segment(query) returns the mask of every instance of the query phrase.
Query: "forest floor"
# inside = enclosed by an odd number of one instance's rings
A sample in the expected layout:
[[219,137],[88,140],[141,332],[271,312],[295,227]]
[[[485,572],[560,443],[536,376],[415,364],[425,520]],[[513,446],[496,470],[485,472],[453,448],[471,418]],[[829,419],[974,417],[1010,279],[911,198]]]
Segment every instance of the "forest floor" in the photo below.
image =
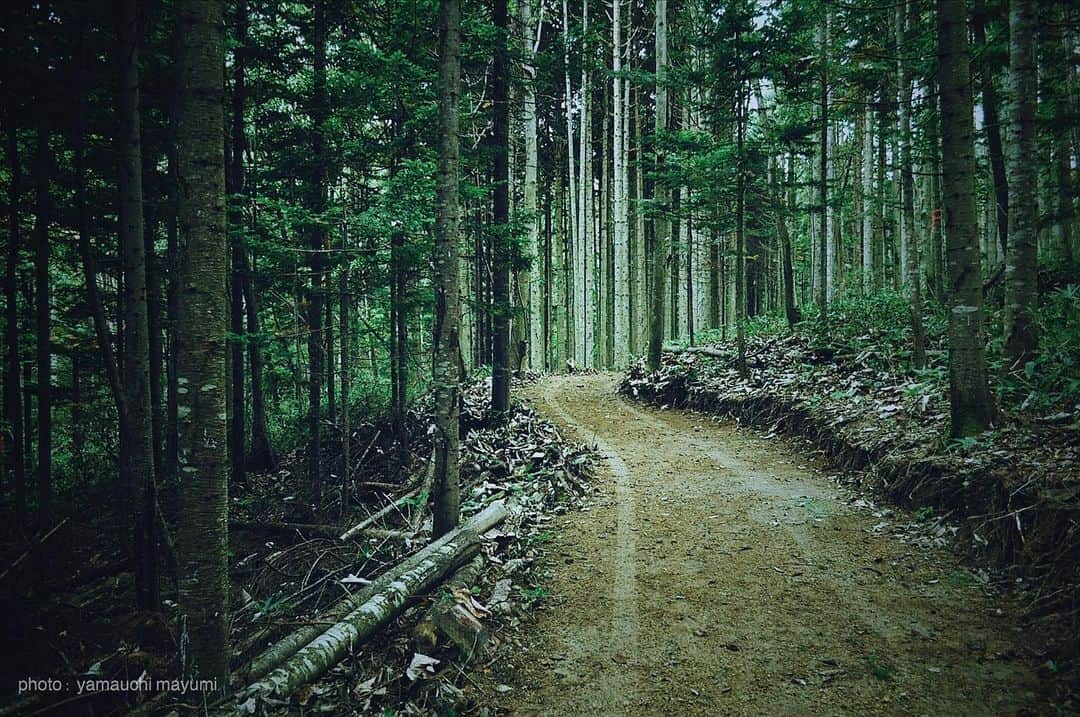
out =
[[[572,437],[597,447],[601,457],[592,504],[558,518],[543,577],[547,597],[514,660],[480,679],[493,685],[489,704],[518,715],[623,714],[1037,714],[1058,712],[1069,689],[1047,649],[1048,625],[1028,623],[1018,599],[981,568],[964,563],[946,544],[920,539],[918,519],[894,508],[886,508],[830,479],[829,466],[803,442],[757,434],[701,414],[647,407],[617,395],[617,374],[553,376],[525,389],[530,402]],[[910,539],[897,537],[897,524],[910,525]]]

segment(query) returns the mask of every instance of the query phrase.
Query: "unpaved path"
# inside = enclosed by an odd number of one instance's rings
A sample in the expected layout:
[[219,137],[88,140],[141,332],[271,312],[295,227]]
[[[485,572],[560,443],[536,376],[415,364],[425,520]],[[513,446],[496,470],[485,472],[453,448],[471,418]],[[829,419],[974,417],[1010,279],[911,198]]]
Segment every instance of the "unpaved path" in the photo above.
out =
[[1005,599],[988,597],[950,555],[908,545],[873,530],[882,519],[849,504],[851,499],[789,445],[763,439],[695,414],[653,409],[615,396],[615,375],[552,377],[528,389],[531,401],[573,437],[595,445],[605,459],[600,468],[600,492],[590,508],[563,516],[552,540],[543,588],[549,593],[515,665],[503,665],[489,679],[510,684],[512,691],[490,697],[513,715],[543,715],[1002,714],[1043,712],[1036,653],[1010,616],[1015,612]]

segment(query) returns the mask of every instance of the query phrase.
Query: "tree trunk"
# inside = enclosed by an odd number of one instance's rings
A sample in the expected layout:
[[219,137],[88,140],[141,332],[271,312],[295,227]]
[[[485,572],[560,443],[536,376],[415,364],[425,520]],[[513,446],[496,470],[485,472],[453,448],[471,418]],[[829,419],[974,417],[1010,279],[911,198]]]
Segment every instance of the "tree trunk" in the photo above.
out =
[[[179,434],[178,401],[178,369],[177,335],[179,320],[180,290],[179,209],[180,196],[176,134],[179,93],[177,88],[172,94],[169,108],[170,136],[168,147],[168,210],[166,260],[168,268],[169,282],[166,293],[166,330],[168,350],[166,361],[166,387],[164,424],[165,442],[163,461],[163,472],[161,483],[170,498],[175,500],[178,487],[178,438]],[[175,56],[179,56],[179,24],[172,32],[173,49]]]
[[1010,87],[1011,93],[1009,136],[1009,235],[1005,273],[1004,339],[1003,353],[1011,369],[1023,368],[1025,363],[1033,358],[1037,345],[1037,324],[1034,319],[1037,297],[1036,277],[1038,208],[1036,193],[1037,180],[1036,113],[1037,96],[1034,35],[1037,13],[1035,0],[1010,0]]
[[626,152],[627,138],[624,125],[625,114],[622,69],[623,47],[620,0],[613,0],[612,44],[613,84],[612,100],[613,106],[613,211],[614,215],[613,254],[614,277],[613,328],[613,368],[622,369],[630,362],[630,347],[629,241],[626,180]]
[[998,241],[1002,255],[1007,252],[1009,225],[1009,192],[999,118],[999,100],[994,81],[994,72],[986,39],[985,26],[991,13],[983,0],[975,0],[971,15],[971,29],[979,60],[978,69],[982,98],[983,126],[987,134],[987,145],[993,181],[995,212]]
[[984,348],[981,275],[978,248],[978,228],[975,201],[975,172],[971,80],[964,0],[938,0],[939,83],[941,95],[941,127],[949,274],[949,355],[951,432],[954,437],[973,435],[986,429],[993,419],[994,411],[987,384]]
[[829,208],[830,152],[829,133],[829,111],[830,97],[828,64],[829,26],[829,16],[827,12],[820,34],[821,70],[820,116],[819,181],[820,222],[816,245],[816,264],[818,275],[816,302],[823,318],[827,315],[827,309],[832,289],[831,285],[832,273],[830,230],[831,222],[831,212]]
[[654,199],[656,215],[654,221],[654,237],[650,261],[652,280],[650,303],[649,337],[647,364],[652,372],[659,368],[664,334],[664,311],[666,291],[666,277],[670,239],[670,223],[667,215],[669,198],[663,176],[666,158],[663,142],[668,129],[667,46],[667,0],[656,0],[655,9],[656,96],[654,146],[657,180],[654,184]]
[[230,165],[228,169],[229,220],[231,255],[230,307],[231,419],[229,426],[230,481],[236,486],[246,481],[245,454],[246,415],[244,347],[247,340],[244,324],[244,278],[245,252],[243,226],[242,199],[239,195],[244,191],[244,167],[243,158],[246,142],[244,127],[245,99],[245,79],[248,21],[246,0],[237,0],[235,7],[235,46],[233,50],[233,85],[231,99],[231,120]]
[[594,305],[588,298],[593,284],[589,278],[591,259],[593,255],[592,199],[593,185],[591,146],[593,131],[591,112],[591,92],[588,55],[590,49],[588,39],[588,0],[582,0],[582,60],[580,94],[581,100],[581,116],[579,134],[578,190],[579,196],[577,205],[579,234],[577,247],[575,251],[575,271],[578,291],[575,298],[575,320],[578,324],[578,339],[576,343],[577,361],[579,367],[591,367],[593,363],[593,339],[594,323],[591,311]]
[[241,269],[243,284],[246,321],[247,348],[252,399],[251,440],[251,449],[248,466],[256,471],[271,469],[275,461],[268,434],[263,379],[263,357],[257,306],[253,286],[254,266],[249,262],[246,250],[240,254],[242,263]]
[[568,8],[567,0],[563,0],[562,7],[564,82],[564,97],[566,120],[567,141],[568,197],[567,246],[571,249],[568,253],[570,261],[565,263],[567,278],[565,289],[568,325],[565,339],[568,353],[576,359],[578,342],[583,341],[583,328],[579,339],[580,321],[576,314],[572,315],[579,293],[576,259],[580,233],[578,218],[578,197],[577,174],[575,163],[575,142],[573,122],[573,95],[570,74],[569,51],[570,44]]
[[429,589],[475,554],[479,541],[479,534],[503,521],[507,510],[497,502],[462,527],[445,535],[379,578],[377,590],[365,591],[362,604],[349,599],[347,609],[352,608],[341,620],[302,647],[262,679],[248,686],[243,695],[287,697],[298,687],[318,679],[339,661],[359,642],[368,638],[400,613],[410,598]]
[[509,411],[510,388],[509,339],[510,322],[509,283],[510,278],[509,195],[510,188],[509,157],[509,69],[507,0],[492,0],[492,18],[496,33],[496,43],[492,74],[492,100],[494,116],[492,134],[492,144],[494,152],[493,220],[492,307],[493,313],[492,414],[496,421],[504,420]]
[[181,297],[177,335],[180,433],[179,444],[179,472],[182,482],[179,545],[182,560],[179,599],[182,618],[183,672],[191,678],[216,679],[218,691],[228,690],[228,466],[225,404],[227,295],[226,288],[227,243],[224,174],[224,119],[223,104],[224,72],[223,3],[219,0],[192,0],[177,7],[180,37],[178,124],[178,183],[183,189],[179,204],[180,233],[184,239],[181,266]]
[[5,315],[4,411],[10,434],[5,457],[6,475],[13,486],[13,500],[16,525],[21,528],[25,525],[26,491],[26,463],[24,451],[23,420],[22,416],[18,312],[17,302],[20,237],[21,163],[19,158],[17,124],[9,107],[7,134],[7,153],[11,168],[9,191],[9,232],[4,279]]
[[[745,255],[746,249],[745,226],[745,212],[746,176],[744,152],[744,139],[747,109],[744,94],[745,81],[741,76],[741,57],[736,60],[739,73],[736,95],[736,239],[735,276],[735,316],[738,357],[737,366],[740,376],[746,379],[747,373],[745,331],[746,305],[746,274]],[[736,45],[740,41],[736,31]]]
[[52,476],[52,400],[51,373],[52,369],[51,338],[50,255],[49,224],[51,220],[51,202],[49,194],[50,166],[49,130],[41,116],[37,129],[37,144],[34,164],[35,200],[34,257],[35,279],[36,350],[37,380],[37,462],[36,471],[38,502],[38,530],[48,530],[51,522]]
[[322,325],[324,264],[323,252],[326,248],[326,231],[323,222],[327,199],[325,140],[325,123],[327,118],[326,95],[326,13],[324,0],[315,0],[312,36],[313,66],[313,87],[308,114],[312,119],[309,191],[309,207],[314,217],[309,228],[311,256],[310,264],[311,276],[308,299],[307,323],[308,337],[308,420],[309,440],[307,451],[307,475],[315,504],[320,503],[322,494],[322,420],[321,409],[325,360],[323,349],[324,338]]
[[898,108],[902,210],[905,240],[907,244],[907,273],[905,279],[909,294],[909,312],[912,329],[912,363],[915,368],[922,368],[925,364],[925,335],[922,318],[921,279],[920,271],[919,242],[915,231],[914,212],[914,188],[911,145],[911,85],[904,59],[907,49],[907,17],[909,10],[907,1],[895,7],[895,36],[897,48]]
[[[144,228],[143,233],[146,261],[148,350],[152,448],[153,454],[153,470],[155,478],[155,494],[159,491],[164,468],[164,424],[162,382],[164,366],[164,349],[162,337],[161,267],[155,249],[159,218],[158,209],[160,203],[144,201]],[[149,152],[143,151],[142,168],[144,186],[156,177],[156,157]],[[160,192],[160,188],[156,184],[153,191]],[[144,188],[144,197],[148,193]]]
[[155,519],[156,491],[154,471],[149,366],[149,337],[145,243],[143,233],[142,159],[139,114],[139,61],[138,18],[135,0],[123,0],[120,6],[119,55],[121,70],[119,106],[119,139],[120,170],[118,176],[120,241],[124,270],[124,295],[122,303],[126,310],[124,321],[123,383],[128,421],[126,436],[128,491],[134,521],[133,552],[135,563],[136,605],[141,609],[155,609],[159,601],[155,543]]
[[524,51],[523,70],[524,77],[523,112],[524,147],[525,151],[524,182],[524,211],[527,221],[527,248],[532,260],[528,273],[520,276],[527,279],[524,290],[519,287],[527,307],[527,345],[528,367],[536,370],[544,370],[544,329],[543,288],[547,285],[542,281],[544,264],[539,248],[539,209],[537,201],[538,147],[538,124],[535,87],[536,73],[534,62],[538,45],[537,24],[533,19],[533,0],[519,0]]
[[436,432],[433,437],[435,468],[433,483],[433,537],[440,537],[456,526],[459,518],[459,478],[460,344],[459,326],[461,314],[458,253],[460,219],[458,203],[459,168],[460,32],[460,0],[441,0],[439,15],[439,125],[440,129],[438,155],[435,256],[436,315],[434,325],[433,389]]

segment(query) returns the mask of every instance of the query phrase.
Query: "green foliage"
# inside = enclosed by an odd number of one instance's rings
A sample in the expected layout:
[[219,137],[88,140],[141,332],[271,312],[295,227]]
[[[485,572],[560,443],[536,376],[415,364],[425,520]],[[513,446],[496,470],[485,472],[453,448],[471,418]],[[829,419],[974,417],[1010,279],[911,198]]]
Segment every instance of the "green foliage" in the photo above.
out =
[[867,656],[867,663],[871,674],[876,678],[883,681],[887,681],[891,680],[895,672],[895,667],[884,661],[873,653]]
[[530,604],[535,604],[545,599],[551,595],[541,587],[538,586],[529,588],[522,586],[518,588],[523,599]]
[[[1021,366],[1006,366],[1001,354],[1001,331],[996,331],[988,347],[988,363],[993,374],[999,377],[996,386],[998,399],[1002,406],[1045,413],[1074,405],[1080,398],[1080,284],[1073,283],[1059,287],[1042,296],[1040,308],[1033,318],[1038,323],[1039,347],[1034,359]],[[996,316],[991,326],[998,327],[1000,316]]]
[[260,620],[270,619],[279,616],[287,611],[289,604],[286,594],[279,593],[261,600],[257,604],[258,607],[255,619]]

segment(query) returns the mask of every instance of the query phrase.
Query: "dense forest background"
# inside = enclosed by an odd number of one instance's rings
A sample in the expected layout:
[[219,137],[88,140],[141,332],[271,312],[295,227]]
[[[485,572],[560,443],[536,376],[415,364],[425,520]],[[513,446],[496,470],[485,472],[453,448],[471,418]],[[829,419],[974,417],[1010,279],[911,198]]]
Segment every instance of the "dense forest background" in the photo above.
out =
[[947,441],[971,440],[1006,414],[1047,421],[1073,411],[1080,396],[1080,309],[1075,222],[1080,150],[1077,75],[1079,15],[1073,2],[1021,0],[913,1],[495,0],[117,1],[8,2],[2,11],[4,242],[4,504],[15,546],[31,543],[88,506],[124,517],[136,578],[132,607],[156,611],[175,574],[184,609],[218,625],[191,644],[206,674],[223,675],[227,494],[282,466],[303,486],[303,520],[315,523],[353,498],[348,458],[364,450],[354,431],[387,415],[388,473],[410,471],[417,402],[434,390],[436,535],[457,524],[458,389],[467,376],[490,376],[495,420],[508,413],[510,384],[528,373],[659,366],[661,350],[736,340],[736,365],[746,372],[746,338],[797,331],[893,347],[889,365],[952,401]]

